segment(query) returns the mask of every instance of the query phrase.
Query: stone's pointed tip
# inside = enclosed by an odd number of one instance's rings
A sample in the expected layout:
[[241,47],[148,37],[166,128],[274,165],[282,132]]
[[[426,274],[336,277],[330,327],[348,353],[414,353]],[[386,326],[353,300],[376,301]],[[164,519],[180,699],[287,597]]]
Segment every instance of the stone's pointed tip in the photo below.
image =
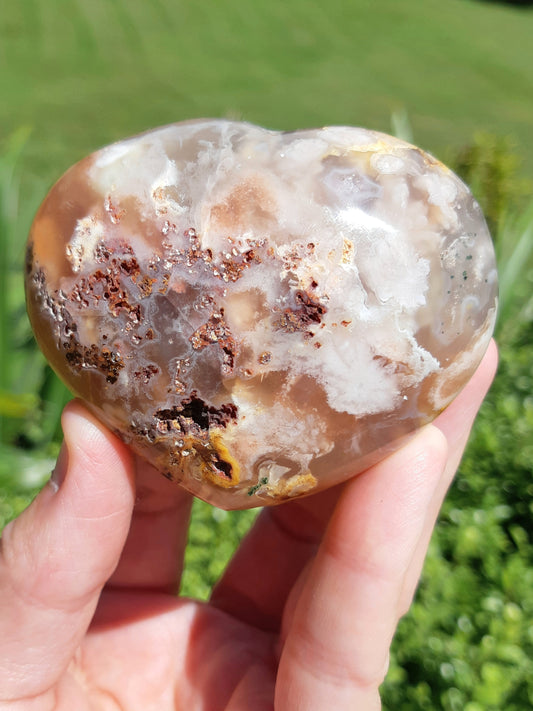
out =
[[430,155],[398,139],[360,128],[337,127],[281,133],[234,121],[198,120],[163,127],[102,149],[69,170],[48,195],[33,223],[27,266],[28,310],[39,344],[55,369],[76,394],[88,401],[101,419],[153,465],[200,497],[228,509],[275,503],[324,489],[365,468],[400,444],[405,435],[433,419],[465,385],[486,350],[495,321],[497,282],[493,246],[480,210],[464,184]]

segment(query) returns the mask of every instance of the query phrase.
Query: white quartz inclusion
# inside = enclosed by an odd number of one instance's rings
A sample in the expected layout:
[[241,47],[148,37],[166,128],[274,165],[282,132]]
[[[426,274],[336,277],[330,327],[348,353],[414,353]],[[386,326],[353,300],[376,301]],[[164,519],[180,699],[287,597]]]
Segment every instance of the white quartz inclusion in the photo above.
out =
[[[422,175],[400,155],[410,150],[402,143],[359,128],[353,141],[353,129],[341,128],[295,134],[282,134],[223,121],[194,123],[162,129],[102,151],[90,171],[91,183],[103,195],[110,194],[118,204],[135,194],[142,202],[142,219],[153,222],[161,216],[178,226],[177,233],[194,224],[202,248],[223,254],[237,245],[237,252],[246,249],[246,239],[267,239],[276,255],[232,285],[232,294],[241,293],[244,301],[219,299],[229,323],[237,325],[251,285],[260,290],[268,313],[242,335],[254,356],[241,366],[255,369],[261,351],[272,352],[271,365],[261,368],[262,374],[285,367],[294,379],[301,375],[311,375],[325,390],[328,403],[335,410],[358,416],[394,409],[406,384],[414,385],[439,368],[439,361],[415,340],[418,328],[417,311],[426,304],[431,256],[416,248],[424,240],[415,233],[430,232],[432,252],[439,248],[441,221],[452,208],[460,184],[441,169]],[[312,281],[318,282],[311,295],[328,308],[319,328],[309,329],[322,345],[318,350],[300,334],[293,336],[272,328],[272,309],[285,305],[290,291],[309,289]],[[426,187],[426,204],[419,204],[424,217],[413,226],[407,216],[393,215],[382,195],[380,164],[385,176],[394,171],[407,184]],[[409,374],[396,373],[375,361],[376,352],[394,362],[400,358]],[[280,268],[293,250],[300,251],[280,280]],[[443,211],[430,220],[430,205],[438,205]],[[348,260],[343,257],[347,240],[354,246]],[[311,241],[316,245],[312,253],[304,247]],[[171,191],[175,199],[159,197]],[[400,332],[401,338],[390,338],[388,334]],[[190,281],[194,285],[199,277],[195,272]]]
[[[76,277],[94,272],[98,244],[106,243],[112,251],[127,242],[140,265],[140,273],[126,282],[126,294],[137,294],[143,319],[149,319],[155,339],[146,341],[146,329],[116,324],[113,344],[126,360],[115,385],[108,385],[96,404],[119,429],[125,429],[117,414],[116,397],[123,398],[140,427],[150,417],[139,403],[143,396],[169,411],[194,396],[213,409],[230,402],[238,413],[227,423],[211,426],[201,443],[167,457],[159,452],[151,458],[200,496],[231,508],[299,495],[331,484],[371,461],[372,454],[429,420],[456,395],[480,360],[492,332],[496,308],[496,279],[492,244],[479,209],[465,185],[443,165],[419,149],[394,138],[359,128],[338,127],[283,133],[232,121],[200,120],[165,127],[102,149],[84,167],[92,196],[66,239],[73,277],[64,277],[61,287],[67,293]],[[237,481],[225,481],[215,496],[208,493],[218,480],[203,481],[202,468],[186,465],[184,459],[209,458],[210,447],[222,457],[239,464]],[[155,358],[154,342],[169,362],[152,377],[147,369]],[[130,433],[125,436],[149,458],[148,448]],[[135,373],[146,373],[146,384],[131,389]],[[103,303],[93,306],[103,319],[109,307]]]

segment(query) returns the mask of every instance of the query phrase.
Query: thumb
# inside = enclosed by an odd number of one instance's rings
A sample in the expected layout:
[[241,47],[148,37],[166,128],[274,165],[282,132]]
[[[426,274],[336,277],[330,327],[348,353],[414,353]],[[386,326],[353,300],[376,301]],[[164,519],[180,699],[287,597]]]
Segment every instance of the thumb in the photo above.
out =
[[85,633],[93,615],[101,589],[117,565],[128,531],[134,500],[133,470],[130,455],[125,445],[101,425],[80,403],[75,401],[66,407],[62,419],[64,441],[57,465],[51,479],[27,510],[5,528],[0,543],[0,702],[34,697],[52,688],[67,666]]

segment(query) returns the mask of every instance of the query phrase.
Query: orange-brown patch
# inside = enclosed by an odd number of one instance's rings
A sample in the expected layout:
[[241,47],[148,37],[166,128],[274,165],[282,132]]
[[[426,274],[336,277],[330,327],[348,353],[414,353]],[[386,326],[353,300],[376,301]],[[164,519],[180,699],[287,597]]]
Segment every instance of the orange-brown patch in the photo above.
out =
[[219,228],[231,231],[236,227],[245,227],[258,220],[269,221],[276,206],[274,199],[258,177],[251,177],[236,185],[225,200],[213,206],[211,210],[211,219]]

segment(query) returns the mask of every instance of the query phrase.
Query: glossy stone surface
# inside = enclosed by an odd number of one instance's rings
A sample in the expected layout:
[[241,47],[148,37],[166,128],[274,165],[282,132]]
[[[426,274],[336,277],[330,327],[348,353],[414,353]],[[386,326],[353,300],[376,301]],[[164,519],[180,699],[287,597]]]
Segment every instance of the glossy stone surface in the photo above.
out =
[[492,244],[479,208],[463,183],[438,161],[410,144],[372,131],[342,127],[282,133],[230,121],[200,120],[165,127],[102,149],[74,166],[52,189],[35,218],[28,246],[27,295],[29,313],[40,347],[66,384],[137,452],[197,496],[227,509],[271,504],[324,489],[369,466],[400,444],[404,436],[436,417],[468,381],[486,349],[496,320],[497,280]]

